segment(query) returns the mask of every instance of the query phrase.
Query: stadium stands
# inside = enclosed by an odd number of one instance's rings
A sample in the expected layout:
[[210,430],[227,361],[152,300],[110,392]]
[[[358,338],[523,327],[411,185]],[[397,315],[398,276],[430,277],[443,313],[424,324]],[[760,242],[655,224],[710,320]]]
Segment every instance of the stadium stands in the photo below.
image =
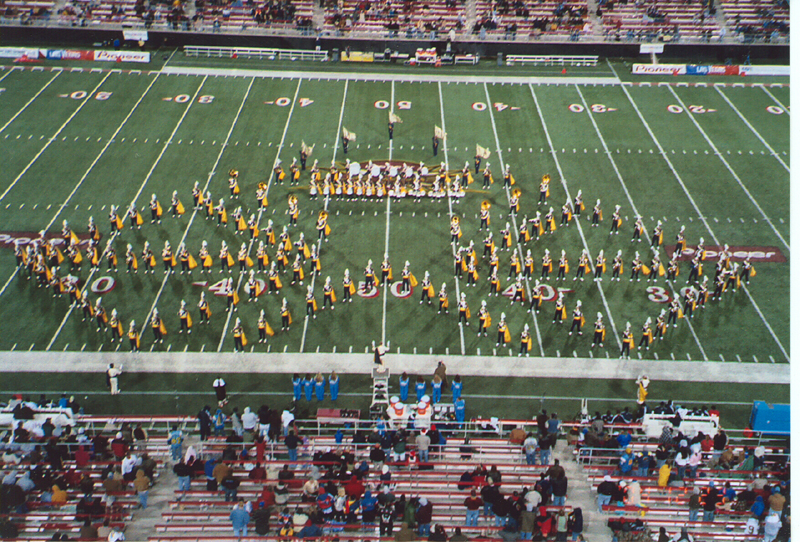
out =
[[625,2],[607,2],[599,8],[602,14],[603,32],[606,40],[632,42],[661,42],[666,43],[686,41],[706,42],[719,40],[721,27],[716,17],[701,6],[690,6],[680,3],[661,2],[649,4],[639,1]]
[[789,25],[789,3],[783,0],[771,2],[756,0],[721,0],[720,3],[728,25],[732,31],[734,38],[744,43],[751,43],[755,41],[763,41],[767,43],[780,43],[788,41]]

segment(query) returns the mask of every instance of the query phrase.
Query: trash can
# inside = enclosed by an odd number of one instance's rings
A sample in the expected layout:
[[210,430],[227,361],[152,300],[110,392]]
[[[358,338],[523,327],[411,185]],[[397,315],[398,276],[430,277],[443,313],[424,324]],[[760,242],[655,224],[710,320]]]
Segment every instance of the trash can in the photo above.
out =
[[331,62],[338,62],[340,57],[340,52],[338,48],[333,48],[331,54]]
[[497,55],[497,64],[500,68],[501,67],[503,66],[503,62],[504,56],[502,52],[498,52]]

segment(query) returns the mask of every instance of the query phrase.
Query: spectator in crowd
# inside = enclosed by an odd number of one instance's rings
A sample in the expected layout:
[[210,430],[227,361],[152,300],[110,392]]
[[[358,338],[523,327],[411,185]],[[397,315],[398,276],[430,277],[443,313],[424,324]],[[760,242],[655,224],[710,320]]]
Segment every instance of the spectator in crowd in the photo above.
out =
[[616,490],[616,486],[609,475],[605,475],[603,481],[598,486],[597,490],[598,496],[597,495],[598,510],[603,513],[603,506],[608,505],[611,501],[612,496]]
[[536,451],[538,448],[538,440],[531,431],[525,439],[523,443],[524,452],[526,456],[526,461],[527,465],[536,465]]
[[466,519],[465,526],[477,526],[480,510],[483,505],[483,501],[479,495],[478,497],[476,490],[472,488],[470,495],[465,499],[464,504],[467,510],[466,513]]
[[235,503],[229,517],[232,524],[233,532],[235,537],[247,536],[247,527],[250,520],[250,516],[244,508],[240,501]]
[[712,481],[711,484],[703,499],[703,522],[713,522],[715,517],[716,506],[718,502],[718,492]]
[[142,510],[147,509],[148,496],[151,480],[146,475],[144,469],[138,468],[136,473],[134,482],[134,486],[139,500],[139,505]]
[[427,498],[423,497],[419,499],[419,506],[416,511],[415,520],[418,526],[418,530],[417,531],[420,536],[430,536],[431,530],[432,512],[433,508],[432,503],[429,502]]
[[688,505],[689,509],[689,521],[693,522],[698,520],[699,513],[702,505],[700,491],[699,487],[695,486],[689,499]]

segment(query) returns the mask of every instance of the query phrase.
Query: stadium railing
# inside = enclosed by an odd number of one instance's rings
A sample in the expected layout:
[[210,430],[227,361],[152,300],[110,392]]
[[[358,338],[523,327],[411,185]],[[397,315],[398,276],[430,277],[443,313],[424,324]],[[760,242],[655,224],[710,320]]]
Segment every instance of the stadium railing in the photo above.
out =
[[187,46],[184,47],[184,51],[187,56],[201,56],[223,58],[234,58],[240,56],[248,58],[253,58],[275,60],[328,61],[329,57],[328,51],[280,49],[207,46]]
[[595,66],[599,59],[599,55],[508,55],[506,58],[506,65],[511,66],[517,64],[526,65],[524,64],[544,65]]

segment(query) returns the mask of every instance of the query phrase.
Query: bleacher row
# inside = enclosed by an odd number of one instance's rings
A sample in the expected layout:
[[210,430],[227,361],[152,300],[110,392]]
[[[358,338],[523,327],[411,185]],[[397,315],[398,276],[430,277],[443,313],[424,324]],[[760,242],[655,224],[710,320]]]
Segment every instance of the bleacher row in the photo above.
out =
[[[465,5],[462,1],[438,0],[426,2],[365,2],[361,0],[342,0],[326,4],[322,32],[331,35],[377,34],[404,37],[430,36],[433,29],[441,39],[452,29],[460,39],[513,39],[560,39],[590,34],[588,10],[595,10],[586,0],[578,0],[571,4],[550,0],[540,2],[531,0],[508,3],[508,9],[499,10],[496,1],[476,0],[476,26],[468,27]],[[726,35],[737,41],[763,40],[770,42],[788,39],[789,19],[789,3],[782,0],[721,0],[719,7],[725,24],[720,25],[716,16],[699,5],[688,6],[684,3],[663,1],[653,2],[606,2],[601,7],[602,35],[608,40],[639,42],[717,41]],[[120,24],[130,27],[157,25],[165,28],[234,32],[266,28],[275,33],[288,33],[299,30],[311,31],[311,20],[314,14],[314,0],[292,0],[293,16],[275,19],[270,13],[278,13],[266,3],[245,4],[240,0],[228,0],[212,7],[199,5],[194,17],[176,16],[169,4],[144,3],[140,0],[68,0],[56,19],[61,24],[81,25]],[[54,0],[0,0],[0,12],[5,21],[19,18],[48,21],[58,5]],[[485,33],[477,32],[487,22]],[[572,10],[564,14],[563,5]]]

